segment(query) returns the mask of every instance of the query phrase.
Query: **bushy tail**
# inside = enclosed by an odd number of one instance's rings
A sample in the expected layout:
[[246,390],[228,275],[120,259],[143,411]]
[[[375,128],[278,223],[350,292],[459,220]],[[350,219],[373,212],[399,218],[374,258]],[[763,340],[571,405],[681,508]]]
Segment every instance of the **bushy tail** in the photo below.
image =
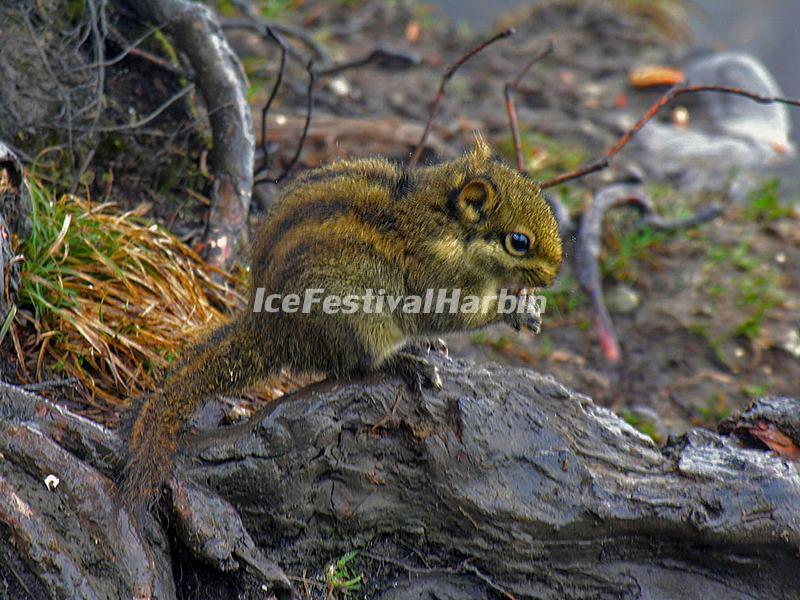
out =
[[123,506],[135,510],[147,507],[157,499],[161,486],[170,474],[180,442],[181,429],[191,417],[201,402],[212,397],[241,391],[263,377],[268,370],[268,357],[255,351],[257,345],[252,338],[253,334],[243,317],[215,331],[203,342],[187,350],[186,356],[165,379],[161,389],[148,396],[135,407],[129,430],[129,457],[121,478],[118,493]]

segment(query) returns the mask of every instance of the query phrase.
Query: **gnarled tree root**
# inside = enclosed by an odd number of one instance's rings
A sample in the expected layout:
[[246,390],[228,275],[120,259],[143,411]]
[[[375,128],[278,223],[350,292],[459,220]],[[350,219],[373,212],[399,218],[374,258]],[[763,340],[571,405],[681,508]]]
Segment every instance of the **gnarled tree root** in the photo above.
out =
[[177,47],[187,55],[194,71],[196,84],[207,106],[213,141],[210,163],[214,177],[214,182],[207,228],[203,238],[208,245],[207,258],[212,264],[222,267],[230,265],[237,246],[245,232],[253,185],[252,173],[255,147],[250,109],[246,98],[247,84],[240,62],[225,38],[217,18],[211,10],[200,3],[187,0],[128,0],[127,4],[144,20],[166,28],[171,33]]

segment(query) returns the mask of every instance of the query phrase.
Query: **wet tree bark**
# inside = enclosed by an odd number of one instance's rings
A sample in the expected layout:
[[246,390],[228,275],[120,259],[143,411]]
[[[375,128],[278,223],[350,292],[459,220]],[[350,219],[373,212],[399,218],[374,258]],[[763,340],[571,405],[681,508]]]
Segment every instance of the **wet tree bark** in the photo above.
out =
[[19,272],[20,260],[16,258],[12,243],[16,238],[21,244],[27,239],[31,228],[30,212],[31,204],[28,188],[23,182],[23,166],[14,153],[0,140],[0,332],[12,309],[19,282]]
[[[742,449],[736,439],[697,429],[660,448],[609,412],[551,379],[523,369],[473,365],[437,356],[445,383],[444,391],[410,394],[399,381],[378,377],[365,382],[318,384],[288,397],[244,425],[198,433],[182,458],[173,484],[170,559],[162,529],[147,518],[145,535],[130,529],[128,518],[109,509],[109,480],[118,466],[119,445],[112,434],[11,387],[0,387],[5,415],[0,432],[0,529],[0,581],[13,591],[24,585],[45,597],[70,585],[75,597],[101,597],[112,581],[123,591],[144,580],[153,597],[174,597],[169,565],[191,570],[197,556],[229,572],[241,563],[271,582],[281,578],[265,554],[290,573],[314,575],[346,551],[360,549],[358,568],[368,573],[366,596],[372,598],[429,598],[542,597],[547,598],[796,597],[800,522],[800,477],[796,465],[756,448]],[[237,572],[207,580],[190,591],[202,598],[229,598],[256,588]],[[798,414],[797,400],[771,399],[771,410],[794,423]],[[49,555],[32,543],[38,528],[47,528]],[[60,478],[60,486],[49,492],[43,481],[49,472]],[[186,592],[186,576],[176,586]]]

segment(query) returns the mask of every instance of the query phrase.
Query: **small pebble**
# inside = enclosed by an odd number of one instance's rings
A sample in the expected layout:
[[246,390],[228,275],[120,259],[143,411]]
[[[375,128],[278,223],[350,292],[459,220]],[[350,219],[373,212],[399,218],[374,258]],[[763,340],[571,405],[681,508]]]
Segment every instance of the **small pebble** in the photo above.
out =
[[609,290],[605,295],[606,305],[611,312],[622,314],[628,314],[637,310],[641,303],[641,299],[638,293],[632,288],[624,284],[620,284]]
[[782,345],[783,349],[790,353],[790,354],[796,358],[800,358],[800,332],[796,329],[790,329],[787,333]]
[[688,126],[690,118],[688,109],[682,106],[678,106],[673,110],[672,114],[672,118],[673,124],[677,127],[684,128]]
[[332,92],[336,95],[342,97],[349,96],[351,92],[351,87],[349,83],[343,78],[336,78],[331,81],[329,85]]

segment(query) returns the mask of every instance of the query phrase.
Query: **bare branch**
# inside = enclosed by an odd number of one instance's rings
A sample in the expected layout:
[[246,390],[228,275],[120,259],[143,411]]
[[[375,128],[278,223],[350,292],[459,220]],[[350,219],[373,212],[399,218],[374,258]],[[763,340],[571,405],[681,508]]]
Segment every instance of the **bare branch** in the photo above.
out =
[[275,181],[276,184],[286,178],[293,166],[297,163],[308,133],[309,128],[312,116],[314,98],[313,94],[314,84],[316,80],[316,75],[313,69],[313,60],[308,62],[307,69],[309,78],[307,92],[307,107],[306,118],[302,133],[293,157],[283,171]]
[[378,47],[363,57],[339,63],[317,71],[318,77],[335,75],[350,69],[362,67],[375,63],[392,63],[396,69],[401,69],[406,68],[420,64],[420,57],[414,54]]
[[467,52],[445,71],[442,77],[439,89],[431,106],[424,130],[415,150],[408,163],[411,168],[418,162],[421,155],[433,121],[438,111],[440,103],[444,97],[446,85],[458,69],[473,57],[498,40],[511,36],[514,32],[514,28],[508,28],[477,45]]
[[540,185],[544,189],[585,176],[604,169],[608,167],[612,158],[621,151],[642,128],[648,122],[665,106],[674,99],[684,94],[704,92],[710,92],[737,95],[748,98],[760,104],[767,104],[780,103],[800,107],[800,99],[793,99],[775,96],[764,96],[740,88],[717,85],[686,85],[686,82],[682,82],[660,97],[636,123],[622,135],[618,141],[605,153],[601,159],[592,162],[574,171],[557,176],[547,180]]
[[601,190],[595,197],[582,216],[577,238],[575,257],[575,272],[580,285],[589,297],[594,314],[595,327],[603,354],[607,361],[613,363],[618,362],[622,356],[613,323],[603,300],[602,279],[599,264],[603,220],[606,213],[611,209],[622,206],[630,206],[636,208],[642,216],[639,227],[650,226],[663,230],[675,230],[694,227],[710,220],[722,213],[720,207],[713,205],[700,210],[691,218],[676,220],[668,220],[658,215],[650,198],[640,186],[628,184],[617,184]]
[[546,49],[529,61],[512,82],[506,84],[504,90],[505,100],[509,123],[513,139],[517,169],[521,172],[526,171],[522,154],[521,142],[516,111],[514,100],[514,95],[522,79],[527,73],[533,65],[539,62],[551,54],[554,50],[554,42],[550,39]]

